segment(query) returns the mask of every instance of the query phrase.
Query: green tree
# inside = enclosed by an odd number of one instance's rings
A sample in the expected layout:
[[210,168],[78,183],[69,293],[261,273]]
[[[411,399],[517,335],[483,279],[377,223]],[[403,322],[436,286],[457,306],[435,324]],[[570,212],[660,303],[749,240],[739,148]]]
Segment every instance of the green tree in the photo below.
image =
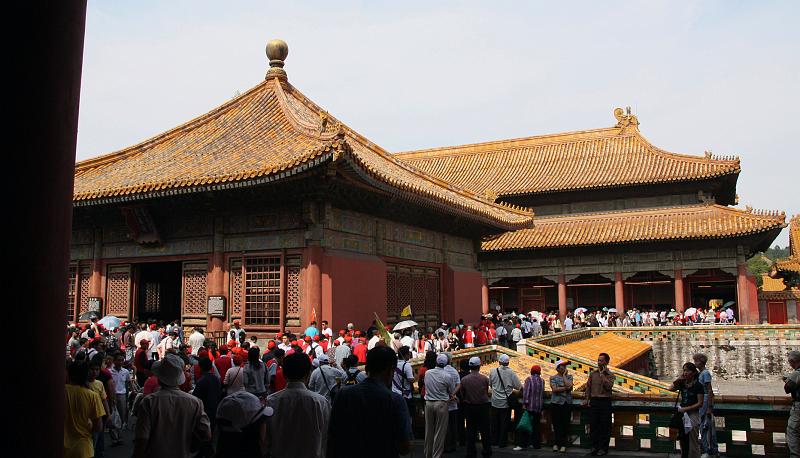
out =
[[771,266],[770,261],[765,257],[763,253],[758,253],[747,261],[748,270],[756,279],[757,286],[761,287],[763,282],[762,279],[762,275],[769,274]]

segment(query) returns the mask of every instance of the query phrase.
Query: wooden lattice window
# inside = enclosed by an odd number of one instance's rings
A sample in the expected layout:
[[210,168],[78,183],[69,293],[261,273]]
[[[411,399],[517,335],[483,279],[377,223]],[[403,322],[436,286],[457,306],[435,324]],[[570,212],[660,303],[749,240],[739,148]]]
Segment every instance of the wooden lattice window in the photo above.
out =
[[124,265],[108,265],[106,295],[105,314],[112,315],[122,318],[127,318],[130,310],[131,294],[131,269],[129,264]]
[[281,313],[281,256],[268,256],[266,257],[245,257],[244,282],[244,321],[249,324],[265,326],[280,326]]
[[78,298],[79,309],[78,313],[80,314],[88,310],[88,305],[91,276],[91,271],[90,266],[81,266],[80,268],[79,279]]
[[189,318],[193,317],[198,318],[207,316],[207,286],[208,262],[183,262],[182,303],[182,316]]
[[241,258],[237,258],[230,261],[229,280],[229,297],[230,315],[231,319],[236,319],[241,318],[242,314],[241,312],[243,299],[242,262]]
[[144,311],[147,313],[159,313],[161,306],[161,292],[160,283],[154,282],[149,282],[144,285],[145,302],[144,305]]
[[405,307],[410,305],[414,319],[422,324],[436,325],[440,318],[440,278],[439,269],[430,267],[401,265],[397,264],[387,264],[387,317],[390,322],[395,322],[401,320],[400,313]]
[[301,256],[288,256],[285,258],[286,274],[286,324],[289,326],[300,326],[300,314],[301,294],[302,290],[301,285]]
[[69,268],[68,284],[66,317],[67,321],[75,321],[75,312],[77,288],[77,284],[78,266],[72,264]]

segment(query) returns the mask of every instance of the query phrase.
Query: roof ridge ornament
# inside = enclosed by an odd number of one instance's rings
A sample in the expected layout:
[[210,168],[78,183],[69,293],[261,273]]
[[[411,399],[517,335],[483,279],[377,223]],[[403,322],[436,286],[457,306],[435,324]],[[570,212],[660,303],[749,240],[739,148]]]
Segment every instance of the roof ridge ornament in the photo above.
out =
[[286,42],[280,39],[271,39],[266,46],[266,54],[269,60],[270,67],[266,75],[265,79],[276,78],[282,81],[287,81],[288,79],[287,74],[283,68],[285,63],[285,60],[288,55],[288,46]]
[[618,122],[615,127],[624,129],[630,127],[638,130],[639,121],[637,117],[631,113],[631,107],[627,106],[625,110],[619,107],[614,109],[613,113]]

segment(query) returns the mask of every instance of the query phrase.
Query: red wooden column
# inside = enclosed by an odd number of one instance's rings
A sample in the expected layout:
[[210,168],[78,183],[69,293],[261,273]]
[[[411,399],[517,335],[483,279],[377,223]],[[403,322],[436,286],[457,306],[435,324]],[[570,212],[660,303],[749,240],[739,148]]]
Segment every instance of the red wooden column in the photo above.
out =
[[684,282],[683,273],[681,268],[676,268],[674,273],[675,307],[676,311],[682,313],[685,309],[685,304],[684,300],[685,296],[684,289]]
[[[207,294],[210,296],[226,296],[225,292],[224,275],[224,243],[223,222],[223,218],[215,218],[214,223],[213,246],[213,251],[209,268],[207,287]],[[227,317],[209,316],[207,325],[208,331],[224,331],[224,324]]]
[[486,314],[489,313],[489,308],[490,304],[489,299],[489,291],[488,282],[486,278],[482,278],[481,294],[482,302],[482,314]]
[[102,231],[100,228],[96,228],[94,232],[93,245],[93,257],[91,263],[91,273],[89,287],[89,297],[101,297],[102,293]]
[[[64,327],[73,207],[74,174],[86,9],[86,0],[44,4],[40,2],[14,2],[6,5],[6,25],[12,24],[25,31],[24,38],[9,47],[14,71],[9,73],[14,80],[9,84],[21,88],[19,98],[24,97],[24,104],[14,100],[14,114],[7,129],[25,140],[15,145],[14,153],[7,156],[11,188],[24,195],[14,215],[13,224],[6,224],[11,230],[7,259],[13,255],[14,263],[6,283],[13,286],[14,297],[20,297],[26,322],[36,323],[36,350],[26,355],[26,366],[37,370],[33,377],[10,377],[4,386],[9,393],[36,392],[36,401],[47,407],[47,416],[31,406],[31,400],[23,396],[8,396],[3,408],[15,417],[5,432],[10,441],[6,448],[24,448],[25,455],[46,458],[63,456],[64,408]],[[30,425],[36,425],[36,440],[28,440],[32,432]]]
[[624,290],[624,282],[623,277],[621,272],[615,272],[615,306],[618,315],[622,315],[625,311]]
[[301,317],[303,327],[307,327],[315,316],[318,324],[322,321],[322,283],[321,268],[323,260],[323,249],[321,246],[313,245],[307,248],[307,257],[305,273],[306,291],[306,297],[303,306],[304,311]]
[[745,263],[741,262],[737,264],[737,294],[738,316],[741,324],[758,324],[758,312],[756,307],[756,316],[754,321],[753,319],[750,301],[750,295],[748,290],[747,267]]
[[564,274],[558,274],[558,297],[559,315],[562,322],[565,318],[567,313],[567,289],[566,282]]

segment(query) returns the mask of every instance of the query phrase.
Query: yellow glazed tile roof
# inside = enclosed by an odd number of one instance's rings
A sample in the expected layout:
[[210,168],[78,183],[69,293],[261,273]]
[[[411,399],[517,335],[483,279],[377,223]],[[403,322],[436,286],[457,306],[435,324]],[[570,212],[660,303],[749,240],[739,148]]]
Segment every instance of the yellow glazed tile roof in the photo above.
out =
[[506,196],[547,193],[584,189],[597,189],[622,186],[699,180],[740,173],[740,160],[734,157],[717,158],[708,153],[703,157],[678,154],[664,151],[654,146],[641,135],[636,125],[624,126],[614,127],[440,148],[398,153],[397,157],[419,169],[459,186],[489,195]]
[[766,274],[762,276],[762,284],[761,291],[766,292],[772,292],[783,291],[787,289],[787,287],[784,282],[782,278],[773,278]]
[[671,240],[711,239],[733,237],[763,232],[785,226],[785,216],[781,213],[737,209],[714,204],[697,205],[602,213],[590,213],[561,216],[535,217],[534,227],[505,233],[497,237],[485,240],[482,244],[482,251],[501,251],[554,248],[609,244],[645,242]]
[[340,161],[356,171],[360,178],[400,198],[507,230],[531,226],[532,210],[496,203],[480,194],[463,189],[420,171],[401,161],[335,119],[286,82],[271,77],[252,89],[206,114],[162,134],[120,151],[77,163],[75,172],[74,204],[87,205],[252,185],[278,180],[324,163]]
[[777,261],[776,266],[779,271],[790,271],[800,273],[800,215],[795,215],[791,220],[789,228],[790,234],[790,255],[788,258]]
[[652,347],[647,343],[617,335],[607,333],[599,336],[574,342],[557,347],[560,351],[566,351],[592,360],[596,360],[600,352],[604,352],[608,354],[611,359],[610,363],[616,367],[623,367],[629,362],[643,354],[648,352]]

